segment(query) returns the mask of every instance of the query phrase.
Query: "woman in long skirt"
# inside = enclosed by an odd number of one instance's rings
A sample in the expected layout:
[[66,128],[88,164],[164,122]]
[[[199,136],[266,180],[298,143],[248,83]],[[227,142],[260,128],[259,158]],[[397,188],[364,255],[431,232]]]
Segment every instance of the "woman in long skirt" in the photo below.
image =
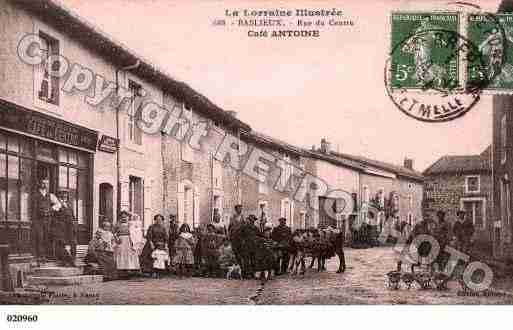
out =
[[143,249],[140,257],[141,269],[145,273],[151,273],[153,270],[153,262],[152,253],[156,247],[159,242],[165,244],[167,243],[168,239],[167,231],[163,223],[165,218],[160,214],[154,215],[154,222],[148,229],[146,237],[146,242]]
[[139,257],[136,248],[133,243],[130,237],[130,229],[129,220],[130,216],[128,212],[122,211],[120,215],[120,220],[118,224],[114,233],[117,239],[117,245],[114,252],[114,256],[116,261],[116,266],[119,271],[123,271],[127,273],[137,271],[139,271],[140,267],[139,262]]
[[91,268],[95,269],[95,267],[91,267],[92,264],[97,264],[104,277],[104,281],[114,280],[117,279],[117,274],[115,260],[113,254],[113,246],[115,242],[115,238],[111,231],[111,227],[110,222],[104,221],[101,228],[95,233],[94,237],[89,244],[88,251],[85,260],[86,264]]

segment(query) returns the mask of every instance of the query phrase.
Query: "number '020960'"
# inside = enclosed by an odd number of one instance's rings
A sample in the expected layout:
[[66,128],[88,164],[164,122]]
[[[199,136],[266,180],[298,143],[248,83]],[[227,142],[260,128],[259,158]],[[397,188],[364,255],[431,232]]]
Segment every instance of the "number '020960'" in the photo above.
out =
[[8,314],[7,317],[7,322],[36,322],[38,321],[38,317],[37,315],[17,314]]

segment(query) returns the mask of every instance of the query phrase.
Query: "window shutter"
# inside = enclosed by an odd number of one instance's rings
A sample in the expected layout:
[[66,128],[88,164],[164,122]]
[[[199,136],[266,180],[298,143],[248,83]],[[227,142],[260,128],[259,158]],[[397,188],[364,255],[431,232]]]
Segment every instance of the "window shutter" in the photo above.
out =
[[[60,89],[59,82],[59,77],[54,75],[48,78],[51,80],[51,94],[50,96],[52,103],[57,104],[59,103],[59,93]],[[58,41],[54,41],[49,49],[50,55],[59,55],[59,45]],[[60,64],[60,62],[54,62],[52,68],[47,68],[47,69],[52,71],[53,72],[58,72]]]
[[197,190],[195,188],[193,191],[193,213],[194,219],[193,224],[194,222],[195,226],[199,226],[200,222],[199,214],[200,198],[199,192],[195,191]]
[[40,43],[41,54],[44,59],[38,67],[37,73],[37,77],[39,85],[38,97],[43,100],[47,100],[49,97],[49,91],[50,85],[48,71],[46,58],[49,54],[49,44],[46,39],[41,37],[40,39],[41,45]]

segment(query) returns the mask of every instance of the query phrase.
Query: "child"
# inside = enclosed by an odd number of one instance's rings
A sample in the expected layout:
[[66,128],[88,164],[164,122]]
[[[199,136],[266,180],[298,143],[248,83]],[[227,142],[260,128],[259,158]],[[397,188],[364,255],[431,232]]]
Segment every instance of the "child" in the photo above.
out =
[[180,228],[178,237],[175,242],[176,253],[173,261],[177,267],[177,272],[179,276],[184,274],[188,277],[192,275],[192,271],[194,264],[194,253],[196,244],[196,240],[192,234],[190,228],[188,224],[182,224]]
[[220,269],[224,272],[225,276],[229,268],[230,267],[237,264],[237,262],[234,254],[229,240],[225,240],[222,245],[219,249],[219,263]]
[[170,257],[164,243],[162,242],[157,242],[156,247],[151,256],[153,260],[153,278],[160,278],[164,272],[165,273],[169,266]]
[[212,224],[207,224],[207,233],[202,236],[201,245],[202,250],[201,254],[204,259],[205,267],[203,271],[203,275],[210,277],[215,277],[219,275],[219,248],[222,243],[224,236],[216,233],[216,227]]

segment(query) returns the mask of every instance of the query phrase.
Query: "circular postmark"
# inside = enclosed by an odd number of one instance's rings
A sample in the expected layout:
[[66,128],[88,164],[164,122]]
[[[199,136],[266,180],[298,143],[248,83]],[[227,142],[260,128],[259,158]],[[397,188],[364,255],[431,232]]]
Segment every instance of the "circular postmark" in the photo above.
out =
[[466,23],[468,36],[460,35],[460,15],[456,13],[393,13],[392,18],[392,50],[386,62],[384,75],[387,94],[398,109],[410,117],[427,122],[445,122],[462,116],[478,103],[482,92],[500,73],[504,58],[504,34],[498,19],[494,15],[485,13],[468,15]]

